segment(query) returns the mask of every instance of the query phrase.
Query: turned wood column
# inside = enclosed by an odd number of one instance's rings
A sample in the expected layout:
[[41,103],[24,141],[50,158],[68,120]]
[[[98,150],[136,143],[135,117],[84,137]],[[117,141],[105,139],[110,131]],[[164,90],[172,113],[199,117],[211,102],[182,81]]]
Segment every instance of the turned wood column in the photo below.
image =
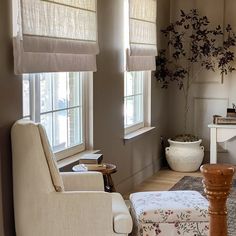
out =
[[227,214],[226,201],[229,194],[232,182],[232,178],[235,171],[234,167],[230,165],[222,164],[207,164],[200,167],[201,171],[204,177],[203,182],[205,192],[209,201],[210,228],[210,236],[227,236]]

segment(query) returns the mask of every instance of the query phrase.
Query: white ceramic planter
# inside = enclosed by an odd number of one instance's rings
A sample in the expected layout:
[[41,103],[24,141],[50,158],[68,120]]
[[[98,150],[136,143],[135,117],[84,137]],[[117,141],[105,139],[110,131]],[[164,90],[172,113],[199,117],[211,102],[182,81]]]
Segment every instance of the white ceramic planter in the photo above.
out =
[[171,146],[166,148],[166,155],[167,161],[169,165],[173,170],[181,172],[193,172],[198,170],[203,160],[204,154],[204,147],[200,145],[202,141],[201,139],[195,142],[182,142],[172,141],[171,139],[167,139],[170,145]]

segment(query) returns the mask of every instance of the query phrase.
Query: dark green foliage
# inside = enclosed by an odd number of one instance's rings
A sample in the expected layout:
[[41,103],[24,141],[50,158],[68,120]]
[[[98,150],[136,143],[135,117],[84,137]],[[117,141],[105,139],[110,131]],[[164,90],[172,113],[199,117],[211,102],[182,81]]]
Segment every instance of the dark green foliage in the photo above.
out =
[[199,140],[199,138],[193,135],[189,134],[185,134],[181,135],[178,135],[171,139],[171,140],[181,142],[194,142]]
[[[212,29],[207,16],[200,16],[197,10],[193,9],[189,13],[185,13],[182,9],[180,12],[180,19],[171,24],[161,31],[164,36],[168,39],[168,45],[170,46],[171,52],[168,56],[166,50],[160,50],[159,54],[156,59],[156,67],[155,78],[161,83],[163,88],[168,88],[169,82],[176,81],[179,89],[184,89],[184,80],[189,76],[190,72],[193,68],[193,65],[197,63],[206,69],[214,71],[217,67],[219,69],[222,75],[227,74],[235,70],[235,68],[230,64],[234,61],[235,55],[230,49],[236,45],[236,35],[232,32],[232,28],[229,24],[225,29],[224,39],[222,44],[223,31],[220,25]],[[186,65],[182,61],[184,60]]]

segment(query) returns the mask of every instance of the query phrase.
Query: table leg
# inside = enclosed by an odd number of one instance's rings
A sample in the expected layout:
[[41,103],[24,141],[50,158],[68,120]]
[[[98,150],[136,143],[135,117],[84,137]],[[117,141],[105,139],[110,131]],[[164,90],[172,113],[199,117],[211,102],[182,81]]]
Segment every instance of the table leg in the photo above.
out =
[[111,189],[111,192],[116,192],[116,191],[113,180],[112,179],[111,174],[108,174],[108,179],[109,185]]
[[210,163],[212,164],[216,164],[217,162],[217,132],[216,128],[211,128],[210,146]]
[[104,181],[105,191],[108,192],[116,192],[116,189],[115,189],[113,181],[110,174],[105,174],[104,176],[103,174]]

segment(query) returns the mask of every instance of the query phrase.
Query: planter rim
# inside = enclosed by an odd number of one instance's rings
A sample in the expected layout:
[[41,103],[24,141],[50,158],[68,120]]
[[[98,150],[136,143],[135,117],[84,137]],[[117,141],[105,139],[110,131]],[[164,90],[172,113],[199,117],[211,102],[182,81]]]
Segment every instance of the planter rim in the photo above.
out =
[[186,142],[174,141],[170,139],[168,139],[169,144],[170,143],[179,144],[198,144],[202,142],[202,139],[200,139],[197,141],[190,142]]

